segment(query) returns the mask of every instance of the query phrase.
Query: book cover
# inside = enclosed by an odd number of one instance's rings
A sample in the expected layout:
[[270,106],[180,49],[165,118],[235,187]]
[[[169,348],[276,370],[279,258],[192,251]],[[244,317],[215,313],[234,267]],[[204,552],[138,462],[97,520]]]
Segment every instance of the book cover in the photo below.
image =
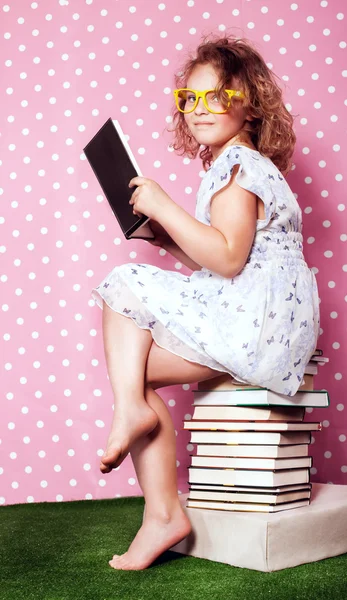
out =
[[225,502],[226,501],[238,503],[238,502],[279,505],[288,502],[311,498],[311,492],[310,487],[302,490],[289,492],[275,493],[263,493],[241,492],[224,490],[220,491],[193,489],[189,489],[189,498],[193,500],[209,500]]
[[188,475],[189,483],[193,483],[200,482],[233,485],[255,486],[262,487],[275,487],[273,486],[296,484],[309,482],[309,469],[298,469],[271,471],[259,470],[216,468],[198,467],[188,466]]
[[258,408],[233,406],[223,406],[223,395],[219,394],[221,400],[220,405],[195,405],[192,418],[196,420],[202,419],[203,420],[247,420],[272,421],[277,420],[288,421],[303,421],[305,414],[305,408],[299,407],[292,407],[274,408],[270,409],[263,407]]
[[309,499],[285,503],[277,505],[256,504],[250,503],[242,503],[220,502],[197,500],[193,500],[188,497],[186,506],[189,508],[195,508],[242,512],[261,512],[274,513],[290,509],[303,507],[309,505]]
[[299,444],[282,446],[276,445],[251,445],[217,444],[197,444],[196,449],[196,455],[201,456],[222,456],[248,458],[291,458],[308,456],[309,444]]
[[196,429],[196,430],[237,431],[320,431],[322,427],[320,422],[305,422],[301,423],[297,422],[287,422],[273,421],[269,422],[251,421],[205,421],[201,420],[197,421],[183,421],[183,429],[191,430]]
[[144,215],[140,216],[133,214],[133,206],[128,203],[136,187],[129,188],[128,184],[132,178],[142,174],[118,121],[109,118],[83,149],[85,155],[101,187],[126,239],[136,238],[141,239],[154,239],[154,235],[150,228],[148,217]]
[[191,455],[191,466],[202,467],[237,469],[272,470],[277,470],[297,468],[311,468],[312,464],[312,457],[276,458],[248,458],[221,456],[203,456]]
[[187,482],[189,486],[189,490],[218,491],[225,491],[229,493],[236,493],[234,492],[246,493],[263,494],[267,495],[269,494],[280,495],[296,491],[312,491],[312,483],[308,482],[299,484],[293,484],[269,487],[249,486],[232,485],[224,484],[220,485],[213,483],[196,482],[192,483]]
[[256,406],[299,407],[303,408],[307,407],[320,408],[326,407],[330,405],[330,399],[327,390],[298,391],[295,395],[291,396],[282,395],[265,388],[254,388],[252,389],[226,390],[213,390],[205,391],[198,389],[193,390],[194,401],[192,406],[200,406],[204,405],[217,406]]
[[312,436],[311,432],[307,431],[269,432],[241,431],[219,431],[205,430],[207,431],[192,430],[190,436],[190,443],[201,443],[237,445],[268,445],[283,446],[297,444],[310,444],[312,440]]

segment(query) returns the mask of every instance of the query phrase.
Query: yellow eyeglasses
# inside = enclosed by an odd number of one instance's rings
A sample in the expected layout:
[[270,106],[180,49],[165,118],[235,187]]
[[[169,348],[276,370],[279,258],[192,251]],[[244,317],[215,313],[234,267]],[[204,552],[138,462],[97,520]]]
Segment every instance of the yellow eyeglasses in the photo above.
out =
[[202,98],[204,105],[209,112],[217,114],[226,113],[230,106],[231,97],[245,98],[245,95],[240,91],[225,89],[224,91],[228,97],[227,106],[225,109],[225,104],[215,90],[208,90],[200,91],[187,88],[184,88],[173,90],[176,104],[179,111],[186,114],[195,110],[200,98]]

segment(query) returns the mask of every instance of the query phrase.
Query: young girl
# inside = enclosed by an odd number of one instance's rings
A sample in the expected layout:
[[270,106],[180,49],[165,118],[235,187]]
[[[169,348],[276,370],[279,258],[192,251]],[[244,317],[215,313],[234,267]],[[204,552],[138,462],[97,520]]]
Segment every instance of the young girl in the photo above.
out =
[[177,490],[175,431],[169,411],[156,391],[160,387],[206,380],[226,372],[238,381],[264,387],[289,396],[296,393],[303,378],[305,368],[316,346],[319,329],[319,302],[315,276],[304,260],[301,210],[284,177],[290,169],[295,140],[292,115],[285,109],[281,90],[263,59],[246,39],[224,38],[202,42],[176,79],[174,122],[175,136],[174,149],[194,158],[199,153],[206,171],[198,191],[195,218],[173,201],[155,181],[137,176],[128,185],[137,187],[130,200],[135,214],[141,213],[150,217],[156,245],[160,245],[193,271],[190,276],[145,264],[129,263],[115,267],[92,293],[103,312],[103,329],[105,356],[114,398],[114,415],[106,450],[99,468],[104,474],[117,467],[130,452],[145,501],[143,524],[126,553],[114,556],[108,563],[115,569],[144,569],[160,554],[185,537],[192,528],[180,505]]

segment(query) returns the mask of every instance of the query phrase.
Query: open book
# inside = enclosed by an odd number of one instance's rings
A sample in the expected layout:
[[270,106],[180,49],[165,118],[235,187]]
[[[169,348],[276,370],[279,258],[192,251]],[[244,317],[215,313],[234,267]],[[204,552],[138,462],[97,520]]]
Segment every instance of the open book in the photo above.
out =
[[133,213],[133,206],[128,203],[137,186],[129,188],[128,185],[131,179],[142,174],[118,121],[109,118],[83,149],[89,163],[105,195],[126,239],[155,239],[149,224],[150,219],[146,215],[138,216]]

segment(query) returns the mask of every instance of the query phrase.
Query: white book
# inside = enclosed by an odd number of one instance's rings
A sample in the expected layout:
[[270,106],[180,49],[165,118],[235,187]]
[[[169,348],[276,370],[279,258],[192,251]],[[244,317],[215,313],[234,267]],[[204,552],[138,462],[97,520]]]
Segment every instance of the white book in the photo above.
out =
[[274,408],[261,407],[253,408],[255,407],[212,405],[194,406],[192,418],[197,420],[201,419],[220,420],[234,420],[241,421],[245,420],[249,421],[258,420],[271,421],[275,420],[290,421],[303,421],[305,414],[305,408],[301,407],[272,407]]
[[310,360],[309,362],[316,362],[319,364],[327,363],[329,362],[329,358],[327,357],[317,355],[313,355]]
[[277,458],[256,458],[252,457],[246,458],[239,457],[211,456],[203,456],[191,455],[191,466],[202,467],[241,469],[279,470],[283,469],[302,468],[310,468],[312,465],[312,457]]
[[196,455],[201,456],[222,456],[248,458],[286,458],[303,457],[308,456],[308,444],[301,444],[281,446],[275,445],[243,445],[221,444],[198,444],[196,447]]
[[243,421],[195,421],[184,421],[184,425],[183,429],[192,430],[205,430],[238,431],[320,431],[322,426],[320,422],[306,422],[302,423],[298,422],[287,422],[275,421],[270,422],[250,421],[251,422]]
[[241,512],[259,512],[274,513],[286,510],[303,507],[309,505],[309,499],[305,500],[300,500],[295,502],[285,503],[278,505],[267,505],[263,504],[241,503],[219,502],[196,500],[190,500],[188,497],[186,506],[189,508],[193,508],[208,509]]
[[188,471],[189,483],[215,483],[221,485],[239,485],[259,487],[270,487],[302,483],[309,483],[309,469],[297,469],[276,471],[246,470],[207,468],[195,467],[189,466]]
[[281,495],[291,492],[298,491],[312,491],[312,483],[308,482],[307,483],[270,487],[243,486],[223,484],[221,485],[204,483],[198,482],[200,483],[189,483],[189,490],[216,491],[226,491],[232,493],[238,492],[243,493],[250,493],[266,495],[270,494]]
[[298,391],[294,396],[288,396],[276,393],[270,390],[261,388],[250,389],[207,391],[193,390],[194,396],[193,406],[207,405],[226,406],[277,406],[300,407],[326,407],[330,405],[329,393],[325,390],[303,391]]
[[278,494],[266,493],[258,493],[226,491],[216,491],[189,489],[189,499],[196,500],[210,500],[224,502],[231,502],[235,503],[242,502],[247,503],[272,504],[277,504],[277,505],[298,500],[309,499],[311,495],[311,490],[307,489],[283,493]]
[[[309,361],[305,368],[305,374],[315,375],[318,374],[318,368],[317,363],[313,362],[314,361]],[[322,362],[321,364],[323,364]]]
[[237,431],[198,431],[191,431],[190,443],[195,443],[226,444],[235,446],[236,445],[281,445],[279,446],[298,444],[311,444],[312,434],[306,431],[273,432]]

